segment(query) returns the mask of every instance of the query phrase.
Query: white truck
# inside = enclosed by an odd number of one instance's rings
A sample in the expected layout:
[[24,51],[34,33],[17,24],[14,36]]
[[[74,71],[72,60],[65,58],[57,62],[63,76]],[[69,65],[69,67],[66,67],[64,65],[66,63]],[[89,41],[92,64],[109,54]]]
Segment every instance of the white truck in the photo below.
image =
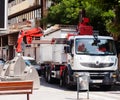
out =
[[[41,40],[51,40],[53,39],[54,44],[40,44],[40,63],[44,70],[44,75],[47,82],[55,82],[53,81],[55,78],[61,80],[62,85],[67,85],[65,86],[69,87],[73,85],[76,85],[76,75],[79,74],[86,72],[89,73],[90,80],[89,81],[90,84],[96,84],[102,86],[107,86],[111,87],[111,86],[115,81],[115,73],[117,69],[118,65],[118,62],[117,55],[113,38],[109,36],[101,36],[86,34],[88,35],[78,35],[78,31],[75,30],[77,29],[69,28],[61,28],[57,29],[52,32],[45,33],[45,37],[42,37]],[[73,33],[71,34],[68,33]]]

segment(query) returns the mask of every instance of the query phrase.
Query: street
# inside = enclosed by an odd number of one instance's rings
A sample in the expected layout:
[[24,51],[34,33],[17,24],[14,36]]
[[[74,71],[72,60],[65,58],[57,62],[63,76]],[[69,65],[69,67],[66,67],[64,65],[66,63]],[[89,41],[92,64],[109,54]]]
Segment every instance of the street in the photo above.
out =
[[[66,89],[65,87],[60,87],[58,83],[52,84],[50,84],[46,83],[44,79],[42,78],[40,78],[40,80],[41,84],[40,89],[36,90],[33,90],[33,94],[30,95],[30,100],[77,100],[77,92],[75,89],[73,90]],[[100,89],[98,89],[94,87],[90,89],[89,96],[89,100],[120,100],[120,86],[115,86],[111,89],[113,90],[108,91],[104,91]],[[0,100],[26,100],[26,95],[1,95],[0,98]],[[79,92],[79,98],[78,100],[88,100],[87,97],[87,93],[85,92]]]
[[[77,91],[75,89],[71,90],[67,89],[64,87],[60,87],[58,83],[53,84],[49,84],[44,81],[44,79],[41,79],[41,86],[39,91],[42,92],[39,95],[41,100],[77,100]],[[89,100],[120,100],[120,86],[113,86],[111,90],[109,91],[104,91],[96,87],[90,88],[89,95]],[[87,92],[79,92],[79,100],[87,100]]]

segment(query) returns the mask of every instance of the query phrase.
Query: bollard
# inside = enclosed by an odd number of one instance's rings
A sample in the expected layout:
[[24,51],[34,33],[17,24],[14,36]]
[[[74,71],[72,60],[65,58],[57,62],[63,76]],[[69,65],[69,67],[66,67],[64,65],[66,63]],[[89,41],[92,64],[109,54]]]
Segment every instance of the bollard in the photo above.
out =
[[77,100],[79,99],[79,92],[81,91],[82,92],[86,92],[87,90],[87,99],[89,99],[89,73],[85,72],[86,73],[81,73],[80,75],[76,75],[77,79]]

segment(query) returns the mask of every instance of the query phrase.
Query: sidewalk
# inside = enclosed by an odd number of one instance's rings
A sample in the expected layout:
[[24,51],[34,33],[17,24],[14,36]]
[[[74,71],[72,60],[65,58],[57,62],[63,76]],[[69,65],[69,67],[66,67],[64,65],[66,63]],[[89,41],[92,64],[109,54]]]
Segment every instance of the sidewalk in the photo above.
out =
[[[39,89],[37,90],[33,90],[33,94],[30,94],[30,100],[77,100],[77,95],[77,91],[64,89],[60,87],[57,84],[55,87],[55,84],[51,85],[47,84],[49,85],[45,85],[48,83],[42,83]],[[120,90],[115,90],[117,91],[90,91],[89,95],[89,99],[87,99],[87,93],[85,92],[80,92],[79,94],[79,98],[78,100],[120,100]],[[18,95],[0,95],[0,100],[27,100],[27,95],[25,94],[22,94]],[[118,88],[117,86],[116,89]]]
[[[57,89],[54,88],[53,90],[53,88],[41,86],[40,89],[36,90],[33,90],[33,94],[30,94],[30,100],[77,100],[77,95],[75,91],[74,92],[72,91],[73,92],[67,91],[62,90],[60,89],[61,90]],[[25,94],[17,94],[13,95],[0,95],[0,100],[27,100],[27,95]],[[85,95],[87,94],[85,93],[86,94],[82,97],[86,99],[81,99],[83,100],[87,100]]]

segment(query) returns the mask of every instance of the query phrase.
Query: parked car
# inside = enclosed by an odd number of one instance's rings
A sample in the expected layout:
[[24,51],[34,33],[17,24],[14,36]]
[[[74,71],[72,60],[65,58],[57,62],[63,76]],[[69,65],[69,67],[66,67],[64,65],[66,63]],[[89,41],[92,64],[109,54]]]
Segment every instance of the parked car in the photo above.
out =
[[41,68],[39,64],[37,64],[36,60],[34,58],[26,56],[23,56],[23,58],[25,62],[25,64],[29,66],[32,65],[34,68],[35,66],[35,68],[37,71],[40,77],[41,73]]

